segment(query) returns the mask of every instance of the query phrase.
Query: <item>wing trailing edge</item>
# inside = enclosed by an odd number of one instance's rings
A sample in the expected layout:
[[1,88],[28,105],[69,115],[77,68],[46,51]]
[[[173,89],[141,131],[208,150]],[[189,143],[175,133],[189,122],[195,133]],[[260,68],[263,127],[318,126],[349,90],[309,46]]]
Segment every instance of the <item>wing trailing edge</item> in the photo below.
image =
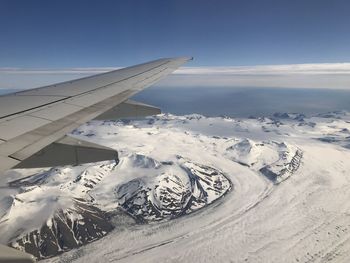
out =
[[97,120],[115,120],[124,118],[128,118],[143,117],[152,115],[156,115],[161,113],[160,109],[154,106],[135,101],[131,100],[128,100],[124,102],[109,110],[95,118]]
[[22,161],[17,165],[13,168],[31,168],[48,167],[66,165],[77,165],[94,162],[109,160],[114,160],[118,163],[118,154],[116,150],[110,148],[74,138],[69,136],[62,137],[62,139],[47,146],[42,149],[28,158]]

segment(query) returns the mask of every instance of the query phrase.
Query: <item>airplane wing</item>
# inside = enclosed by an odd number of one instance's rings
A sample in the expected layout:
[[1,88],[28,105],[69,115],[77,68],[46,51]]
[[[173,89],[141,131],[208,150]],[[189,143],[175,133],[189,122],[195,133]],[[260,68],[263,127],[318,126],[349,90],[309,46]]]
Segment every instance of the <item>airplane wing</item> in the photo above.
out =
[[137,115],[156,114],[161,111],[151,106],[128,100],[133,95],[158,81],[192,58],[186,57],[161,59],[138,65],[88,77],[6,95],[0,97],[0,172],[13,168],[47,167],[57,165],[76,164],[118,158],[115,150],[88,142],[81,141],[65,135],[91,119],[118,118],[133,113]]

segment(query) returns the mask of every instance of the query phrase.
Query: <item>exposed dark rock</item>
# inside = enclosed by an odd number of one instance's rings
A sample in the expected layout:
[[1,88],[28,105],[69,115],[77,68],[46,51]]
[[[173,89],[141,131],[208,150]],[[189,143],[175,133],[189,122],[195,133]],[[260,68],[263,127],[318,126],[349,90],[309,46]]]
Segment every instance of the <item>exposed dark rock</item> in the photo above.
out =
[[331,143],[338,142],[339,140],[337,137],[333,136],[325,136],[327,137],[316,138],[319,140],[323,142]]
[[289,115],[290,114],[286,113],[277,112],[273,114],[273,117],[283,119],[289,119]]
[[276,184],[280,183],[281,182],[286,179],[293,174],[299,169],[303,154],[303,152],[302,151],[298,149],[294,154],[291,159],[288,158],[289,152],[281,152],[280,157],[280,159],[276,162],[272,164],[262,167],[259,171],[270,180]]
[[301,122],[297,125],[300,126],[308,126],[313,128],[317,125],[316,124],[315,122]]
[[113,229],[108,217],[105,213],[96,207],[85,203],[77,199],[74,203],[74,207],[58,211],[39,230],[35,230],[17,239],[8,245],[16,248],[20,248],[40,259],[51,257],[63,252],[83,245],[98,239],[104,236]]

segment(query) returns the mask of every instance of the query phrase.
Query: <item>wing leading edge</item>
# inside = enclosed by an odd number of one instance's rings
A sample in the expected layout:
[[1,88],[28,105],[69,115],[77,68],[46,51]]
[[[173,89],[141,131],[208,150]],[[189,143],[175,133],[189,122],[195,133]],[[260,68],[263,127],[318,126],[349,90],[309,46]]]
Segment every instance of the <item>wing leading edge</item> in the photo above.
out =
[[[129,109],[135,112],[145,111],[156,114],[159,110],[148,105],[127,101],[133,95],[163,78],[192,58],[187,57],[162,59],[93,76],[7,95],[0,97],[0,172],[15,167],[25,167],[24,163],[31,163],[30,167],[36,166],[33,155],[37,154],[40,158],[43,153],[48,152],[55,155],[54,149],[58,149],[56,153],[62,155],[66,148],[72,151],[72,143],[68,145],[62,144],[63,137],[69,132],[92,119],[108,116],[119,116],[116,112],[118,108],[124,109],[123,117]],[[101,155],[113,156],[112,149],[100,147],[96,147],[96,152],[106,151]],[[84,143],[76,142],[82,153],[91,149],[91,145],[84,148]],[[88,158],[79,158],[75,155],[73,164],[77,164],[77,159],[92,161]]]

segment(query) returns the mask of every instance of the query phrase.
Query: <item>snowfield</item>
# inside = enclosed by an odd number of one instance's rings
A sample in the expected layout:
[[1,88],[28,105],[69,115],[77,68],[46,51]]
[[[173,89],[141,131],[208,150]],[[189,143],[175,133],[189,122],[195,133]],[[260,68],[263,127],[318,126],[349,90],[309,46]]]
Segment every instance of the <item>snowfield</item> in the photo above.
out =
[[334,112],[311,117],[298,114],[279,113],[269,118],[234,119],[225,117],[206,117],[199,115],[176,116],[169,114],[163,114],[139,120],[109,121],[92,121],[72,132],[71,136],[108,146],[118,150],[119,160],[88,164],[75,167],[68,166],[43,169],[11,170],[0,178],[0,242],[31,252],[39,258],[49,262],[327,262],[349,262],[350,255],[350,114],[346,112]]

